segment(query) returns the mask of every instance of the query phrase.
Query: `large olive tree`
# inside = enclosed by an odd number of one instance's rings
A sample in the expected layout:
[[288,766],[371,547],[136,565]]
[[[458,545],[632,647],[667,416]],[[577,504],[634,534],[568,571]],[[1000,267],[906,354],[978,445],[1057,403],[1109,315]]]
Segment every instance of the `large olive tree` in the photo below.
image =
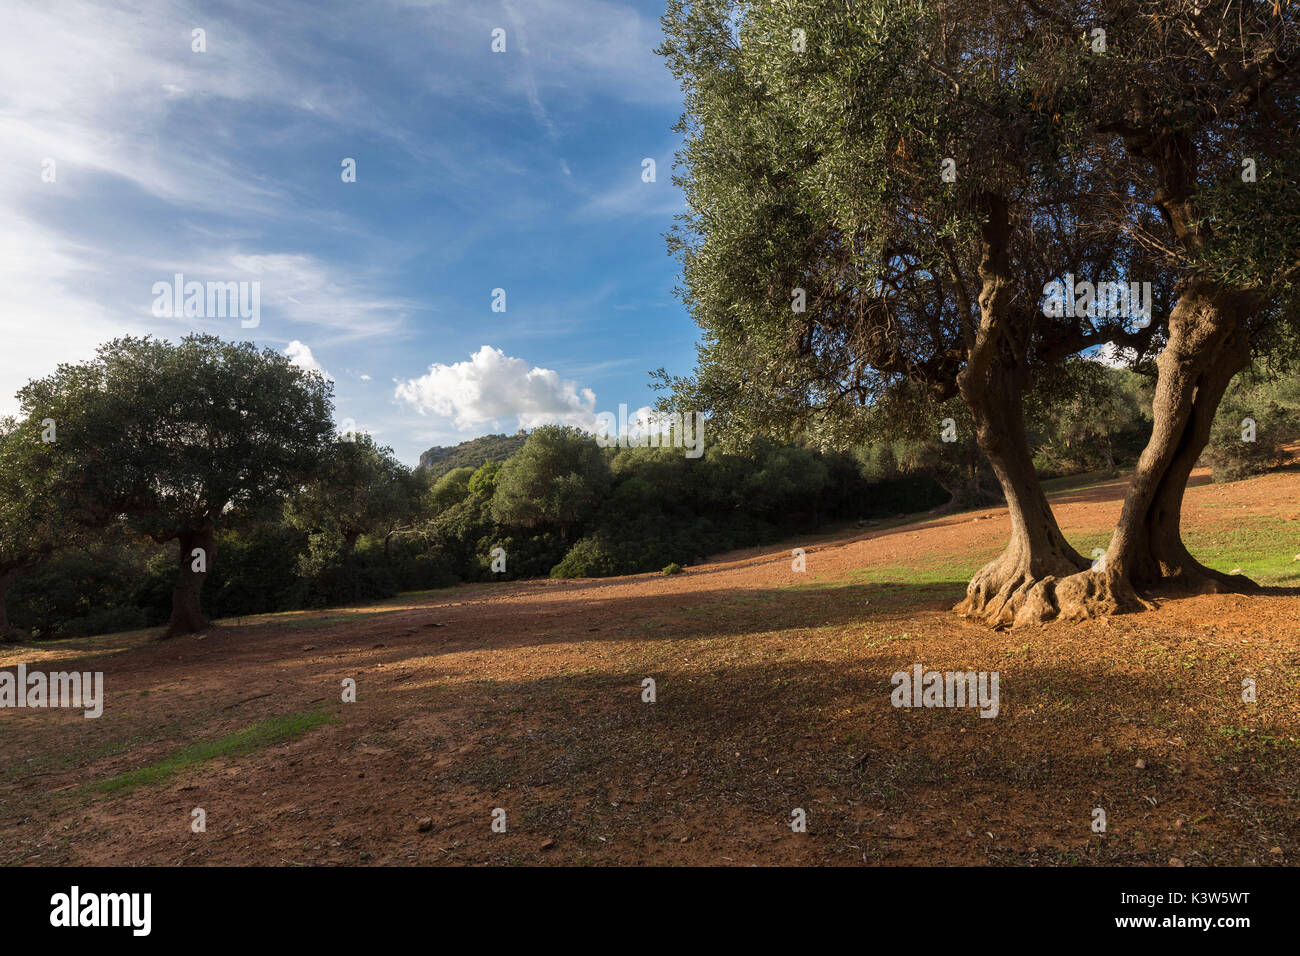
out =
[[1139,608],[1138,591],[1171,586],[1190,591],[1252,590],[1250,580],[1205,567],[1191,555],[1181,539],[1180,522],[1186,482],[1208,441],[1215,413],[1231,379],[1256,356],[1292,353],[1300,310],[1300,13],[1295,4],[1244,0],[1211,3],[1200,0],[1043,4],[1012,0],[1037,30],[1064,38],[1104,29],[1106,51],[1092,62],[1096,81],[1089,107],[1088,134],[1114,155],[1113,173],[1131,185],[1092,213],[1097,222],[1118,224],[1141,242],[1156,263],[1177,277],[1176,301],[1168,313],[1153,405],[1153,429],[1130,486],[1101,570],[1063,582],[1057,596],[1071,614],[1084,615]]
[[123,337],[101,346],[91,361],[61,365],[53,375],[30,382],[19,393],[23,417],[30,422],[54,421],[57,439],[38,447],[53,491],[81,524],[104,526],[119,520],[160,542],[177,541],[179,566],[167,636],[193,633],[205,626],[200,597],[205,577],[216,559],[216,531],[275,507],[312,474],[331,430],[331,385],[318,373],[303,371],[279,353],[206,335],[191,335],[176,345],[150,337]]
[[1146,349],[1158,329],[1130,314],[1043,309],[1043,288],[1068,273],[1119,279],[1162,272],[1123,226],[1092,213],[1127,183],[1108,170],[1112,145],[1086,136],[1095,65],[1083,40],[1029,28],[1018,10],[984,4],[874,0],[848,5],[817,0],[762,4],[725,0],[677,1],[666,13],[664,53],[687,95],[680,163],[689,210],[672,241],[683,262],[684,297],[705,332],[696,375],[680,398],[708,405],[722,427],[808,436],[827,444],[841,444],[859,413],[909,383],[923,386],[932,402],[960,396],[1008,502],[1013,532],[1005,552],[975,575],[960,611],[999,624],[1050,618],[1058,612],[1053,585],[1089,566],[1061,534],[1033,466],[1024,420],[1024,398],[1037,379],[1083,349],[1110,341]]

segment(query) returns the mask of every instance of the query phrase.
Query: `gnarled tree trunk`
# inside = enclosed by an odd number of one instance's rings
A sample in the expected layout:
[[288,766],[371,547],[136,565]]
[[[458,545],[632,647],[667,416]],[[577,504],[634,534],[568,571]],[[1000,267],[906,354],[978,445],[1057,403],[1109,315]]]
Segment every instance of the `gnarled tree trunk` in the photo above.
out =
[[1153,405],[1153,430],[1131,482],[1114,535],[1100,568],[1061,583],[1056,593],[1063,617],[1080,618],[1135,609],[1137,592],[1163,587],[1193,593],[1254,590],[1256,584],[1242,575],[1230,575],[1205,567],[1190,554],[1180,538],[1181,510],[1188,477],[1208,442],[1216,410],[1232,377],[1250,363],[1246,318],[1259,306],[1255,295],[1194,281],[1183,292],[1170,315],[1170,342],[1157,360],[1158,376]]
[[[201,597],[203,584],[215,558],[215,528],[209,523],[197,530],[185,530],[178,535],[179,558],[178,576],[173,592],[173,604],[169,624],[163,636],[170,637],[199,632],[206,628],[207,623],[202,614]],[[194,553],[197,548],[203,552],[201,558]]]
[[961,386],[974,418],[979,445],[990,461],[1006,498],[1011,522],[1011,538],[1003,554],[979,570],[968,585],[966,598],[954,610],[996,626],[1042,622],[1057,616],[1053,587],[1059,578],[1074,574],[1088,564],[1066,540],[1059,528],[1035,470],[1024,426],[1022,401],[1024,369],[1014,363],[991,365],[982,382],[963,372]]
[[989,199],[989,215],[982,232],[980,322],[966,365],[957,382],[975,423],[977,441],[990,462],[1006,497],[1011,521],[1011,538],[1003,554],[976,572],[956,612],[998,626],[1038,622],[1057,616],[1052,587],[1060,577],[1074,574],[1088,565],[1061,534],[1034,467],[1024,424],[1023,396],[1027,375],[1023,350],[1030,334],[1028,329],[1012,329],[1009,315],[1012,288],[1008,255],[1009,227],[1005,203],[997,197]]

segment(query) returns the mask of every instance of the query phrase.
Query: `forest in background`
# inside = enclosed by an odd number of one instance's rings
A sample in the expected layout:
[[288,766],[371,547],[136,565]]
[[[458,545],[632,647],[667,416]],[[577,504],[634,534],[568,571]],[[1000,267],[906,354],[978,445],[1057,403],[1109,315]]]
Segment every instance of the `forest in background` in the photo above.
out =
[[[688,460],[679,448],[600,448],[591,435],[572,428],[543,426],[528,434],[485,436],[453,447],[429,449],[411,470],[366,435],[334,436],[322,445],[316,477],[277,498],[257,515],[216,532],[214,561],[203,589],[203,613],[214,618],[340,605],[471,581],[609,575],[679,569],[725,552],[849,523],[986,505],[1002,498],[959,401],[933,408],[914,400],[910,418],[894,406],[864,410],[860,443],[844,453],[732,434],[707,435],[704,457]],[[46,639],[149,627],[167,622],[176,578],[176,546],[134,531],[128,521],[115,520],[77,534],[43,560],[12,576],[6,598],[11,635]],[[1078,359],[1063,378],[1028,405],[1035,466],[1044,478],[1117,471],[1135,461],[1150,430],[1151,379],[1136,372]],[[1300,378],[1240,375],[1221,407],[1206,458],[1218,480],[1232,480],[1280,466],[1300,434]],[[1255,441],[1243,441],[1243,420],[1255,421]]]

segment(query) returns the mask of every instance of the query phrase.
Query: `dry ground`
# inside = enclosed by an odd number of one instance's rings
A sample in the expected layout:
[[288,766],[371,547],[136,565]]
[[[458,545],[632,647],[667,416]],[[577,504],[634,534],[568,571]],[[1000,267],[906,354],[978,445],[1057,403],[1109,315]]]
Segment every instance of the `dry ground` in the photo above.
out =
[[[1117,864],[1300,863],[1300,589],[1300,474],[1287,473],[1216,487],[1199,474],[1188,496],[1186,525],[1194,553],[1226,571],[1239,567],[1274,586],[1266,596],[1165,600],[1157,612],[997,633],[949,614],[970,572],[999,549],[1008,531],[1004,508],[860,530],[723,556],[679,575],[471,586],[407,596],[373,606],[225,621],[205,635],[161,642],[144,633],[0,649],[0,666],[104,671],[107,702],[100,720],[58,710],[0,710],[0,862],[11,864]],[[1002,713],[984,720],[973,710],[892,708],[890,675],[917,662],[929,669],[999,671]],[[1054,499],[1063,530],[1085,554],[1107,539],[1124,485],[1114,481],[1063,492]],[[792,572],[790,548],[807,548],[807,572]],[[807,811],[807,833],[788,827],[794,807]],[[657,703],[641,702],[643,678],[657,681]],[[493,808],[506,810],[507,832],[491,832]],[[357,702],[340,702],[345,678],[357,681]],[[1243,679],[1256,681],[1258,702],[1242,703]],[[205,809],[207,832],[191,832],[193,809]],[[1108,815],[1106,834],[1091,831],[1095,807]]]

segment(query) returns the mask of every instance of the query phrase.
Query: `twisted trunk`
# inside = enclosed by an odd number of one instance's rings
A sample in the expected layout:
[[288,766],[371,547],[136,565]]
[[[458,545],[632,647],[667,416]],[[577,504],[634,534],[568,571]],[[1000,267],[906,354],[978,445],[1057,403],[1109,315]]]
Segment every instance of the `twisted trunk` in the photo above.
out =
[[[179,569],[177,580],[173,590],[173,605],[168,626],[163,636],[170,637],[200,632],[206,628],[207,622],[202,614],[201,597],[203,584],[215,558],[215,529],[210,522],[197,530],[185,530],[178,535]],[[196,548],[203,551],[201,563],[194,553]]]
[[1060,578],[1080,571],[1088,564],[1065,539],[1058,526],[1036,472],[1025,431],[1022,402],[1024,369],[1011,364],[992,365],[981,380],[964,373],[961,377],[962,391],[975,421],[978,442],[990,462],[1006,499],[1011,525],[1011,538],[1001,555],[978,571],[968,585],[966,597],[954,610],[996,626],[1037,623],[1054,618],[1058,612],[1053,587]]
[[1254,590],[1257,586],[1246,576],[1225,574],[1202,565],[1190,554],[1181,539],[1181,510],[1189,475],[1207,444],[1216,411],[1233,376],[1250,363],[1246,318],[1259,306],[1255,294],[1194,281],[1184,290],[1171,314],[1169,342],[1157,361],[1158,376],[1153,405],[1153,430],[1128,489],[1121,515],[1101,566],[1062,584],[1057,593],[1063,616],[1081,618],[1141,608],[1137,593],[1159,589],[1195,594]]
[[1027,378],[1024,349],[1030,330],[1012,328],[1010,315],[1011,283],[1008,251],[1009,227],[1005,203],[996,197],[989,200],[989,215],[982,232],[980,322],[966,365],[958,377],[959,388],[974,420],[978,444],[989,460],[1006,498],[1012,527],[1010,540],[1002,555],[979,570],[968,585],[966,597],[953,610],[996,626],[1041,622],[1055,617],[1054,582],[1087,566],[1087,562],[1070,546],[1060,531],[1035,470],[1024,424],[1023,396]]

